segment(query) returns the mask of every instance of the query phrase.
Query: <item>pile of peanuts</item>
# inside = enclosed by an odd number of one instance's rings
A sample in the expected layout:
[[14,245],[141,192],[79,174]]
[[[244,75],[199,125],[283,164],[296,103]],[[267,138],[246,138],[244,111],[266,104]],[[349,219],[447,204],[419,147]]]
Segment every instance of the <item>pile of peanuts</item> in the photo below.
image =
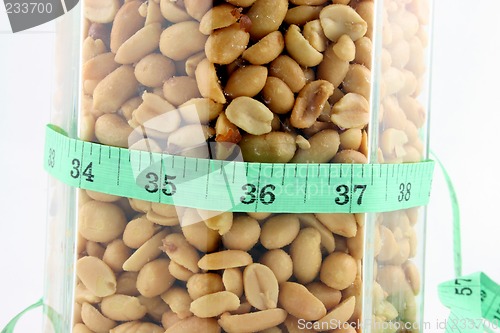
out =
[[[367,163],[370,108],[374,0],[148,0],[84,0],[80,138],[108,145],[208,158],[204,151],[191,149],[193,132],[202,131],[202,140],[236,145],[247,162],[296,163]],[[73,333],[154,333],[347,332],[362,332],[359,323],[367,318],[386,325],[371,332],[418,332],[395,325],[404,322],[418,322],[419,271],[412,260],[417,254],[417,227],[421,222],[417,208],[377,215],[372,253],[375,257],[372,314],[362,314],[363,267],[365,214],[285,214],[213,212],[142,201],[89,191],[80,191]],[[381,65],[379,117],[377,127],[380,147],[371,148],[378,162],[395,163],[421,161],[425,148],[418,133],[426,123],[425,108],[417,101],[426,83],[425,53],[428,8],[425,0],[385,0]],[[218,150],[213,158],[223,159],[228,155]]]

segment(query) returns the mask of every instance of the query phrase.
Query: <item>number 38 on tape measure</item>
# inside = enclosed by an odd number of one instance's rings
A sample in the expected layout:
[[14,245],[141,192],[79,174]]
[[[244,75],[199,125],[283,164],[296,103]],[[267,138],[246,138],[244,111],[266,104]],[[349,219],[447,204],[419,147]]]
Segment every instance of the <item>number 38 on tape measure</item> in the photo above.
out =
[[49,125],[46,132],[45,169],[53,176],[71,186],[125,197],[208,210],[237,212],[328,213],[384,212],[426,205],[429,200],[434,161],[403,164],[301,164],[255,163],[192,158],[106,146],[69,138],[57,127]]

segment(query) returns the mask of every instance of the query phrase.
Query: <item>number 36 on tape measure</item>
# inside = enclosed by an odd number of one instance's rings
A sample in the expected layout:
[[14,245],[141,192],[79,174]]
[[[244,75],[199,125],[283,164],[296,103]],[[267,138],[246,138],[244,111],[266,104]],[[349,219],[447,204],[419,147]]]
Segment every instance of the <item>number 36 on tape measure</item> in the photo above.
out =
[[429,200],[434,161],[404,164],[302,164],[256,163],[200,159],[112,147],[69,138],[57,127],[49,125],[46,132],[45,169],[53,176],[71,186],[126,197],[150,201],[209,210],[239,212],[328,213],[384,212],[426,205]]

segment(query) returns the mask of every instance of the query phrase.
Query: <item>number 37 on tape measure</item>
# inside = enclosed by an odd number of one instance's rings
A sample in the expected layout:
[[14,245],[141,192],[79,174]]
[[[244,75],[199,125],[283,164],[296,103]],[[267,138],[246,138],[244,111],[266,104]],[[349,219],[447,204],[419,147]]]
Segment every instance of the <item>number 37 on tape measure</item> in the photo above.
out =
[[239,212],[328,213],[384,212],[426,205],[429,200],[434,161],[403,164],[294,164],[241,162],[241,154],[231,161],[200,159],[112,147],[69,138],[56,127],[49,125],[46,132],[45,169],[56,178],[71,186],[131,198],[202,209]]

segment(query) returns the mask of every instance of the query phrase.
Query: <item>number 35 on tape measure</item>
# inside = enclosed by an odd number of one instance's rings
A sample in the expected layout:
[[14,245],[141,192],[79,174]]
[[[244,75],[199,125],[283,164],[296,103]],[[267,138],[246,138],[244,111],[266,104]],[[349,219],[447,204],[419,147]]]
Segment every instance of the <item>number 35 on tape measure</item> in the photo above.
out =
[[247,212],[317,213],[328,212],[344,213],[369,212],[384,212],[425,205],[429,200],[434,161],[404,164],[286,164],[254,163],[191,158],[112,147],[69,138],[56,127],[49,125],[46,132],[45,169],[53,176],[71,186],[132,198],[181,206],[220,211]]

